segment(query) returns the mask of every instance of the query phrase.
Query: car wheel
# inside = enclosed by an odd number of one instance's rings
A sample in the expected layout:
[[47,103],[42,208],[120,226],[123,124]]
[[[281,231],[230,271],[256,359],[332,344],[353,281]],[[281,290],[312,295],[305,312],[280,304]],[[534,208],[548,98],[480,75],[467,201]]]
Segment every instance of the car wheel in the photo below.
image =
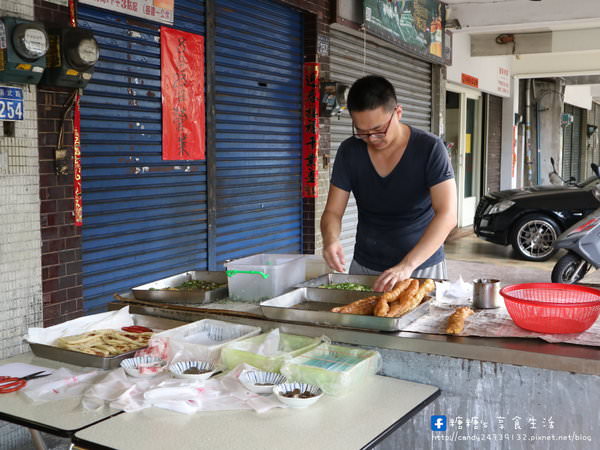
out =
[[559,234],[560,230],[557,224],[553,220],[546,216],[540,215],[528,215],[518,221],[513,230],[511,238],[511,244],[518,256],[526,260],[535,261],[546,261],[555,254],[557,250],[553,248],[553,243]]
[[590,265],[586,263],[580,266],[584,259],[570,252],[559,259],[554,267],[551,276],[552,283],[561,283],[572,284],[577,282],[583,278],[590,269]]

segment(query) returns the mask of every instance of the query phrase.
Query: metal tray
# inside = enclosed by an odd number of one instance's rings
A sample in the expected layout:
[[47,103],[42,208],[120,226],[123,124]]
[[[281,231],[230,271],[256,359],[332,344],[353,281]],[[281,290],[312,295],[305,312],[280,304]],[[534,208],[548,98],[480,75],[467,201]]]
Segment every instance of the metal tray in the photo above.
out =
[[333,307],[346,304],[371,295],[381,295],[381,293],[324,289],[320,288],[308,288],[304,287],[260,303],[264,315],[270,319],[310,323],[315,324],[387,331],[398,331],[429,311],[430,297],[425,297],[425,299],[417,308],[398,318],[391,318],[372,316],[347,314],[330,312]]
[[[109,357],[105,357],[83,353],[65,349],[50,345],[28,342],[34,355],[44,358],[80,366],[100,368],[105,370],[119,367],[121,361],[132,356],[143,347],[118,355]],[[135,325],[145,326],[157,330],[165,330],[174,328],[186,324],[186,322],[136,314],[132,314]]]
[[137,300],[153,301],[165,303],[210,303],[228,296],[228,288],[225,286],[209,291],[203,290],[150,290],[151,288],[156,289],[163,289],[178,286],[187,281],[194,280],[211,281],[227,285],[227,277],[224,271],[219,272],[199,271],[189,271],[183,273],[139,286],[132,289],[133,294]]
[[[301,287],[318,288],[323,285],[346,283],[353,283],[364,284],[370,286],[372,286],[375,281],[378,277],[377,275],[354,275],[339,273],[328,273],[295,285],[295,287]],[[354,292],[347,290],[341,290],[348,292]],[[367,291],[358,291],[364,293]]]
[[[377,275],[354,275],[338,273],[330,273],[296,284],[295,287],[301,288],[299,287],[318,288],[324,285],[344,283],[351,283],[364,284],[370,286],[372,286],[378,277]],[[362,293],[375,292],[373,291],[357,291]],[[347,290],[339,290],[341,291],[352,292]],[[436,281],[443,281],[441,280],[433,279]]]

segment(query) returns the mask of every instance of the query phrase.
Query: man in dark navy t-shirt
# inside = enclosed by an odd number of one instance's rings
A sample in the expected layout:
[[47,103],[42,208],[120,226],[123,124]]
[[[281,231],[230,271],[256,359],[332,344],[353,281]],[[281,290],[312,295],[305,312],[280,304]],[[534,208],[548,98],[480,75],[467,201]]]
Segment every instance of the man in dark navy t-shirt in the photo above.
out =
[[339,240],[342,219],[351,191],[355,196],[358,209],[358,223],[354,256],[350,269],[350,274],[379,274],[373,289],[380,291],[390,290],[397,282],[410,277],[429,278],[447,278],[442,244],[456,224],[456,189],[453,172],[445,146],[439,138],[429,133],[401,123],[402,107],[397,102],[394,88],[384,77],[368,76],[355,81],[348,94],[348,106],[353,122],[353,135],[341,144],[335,160],[326,207],[321,219],[321,229],[324,241],[324,258],[332,269],[342,272],[345,268],[344,254]]

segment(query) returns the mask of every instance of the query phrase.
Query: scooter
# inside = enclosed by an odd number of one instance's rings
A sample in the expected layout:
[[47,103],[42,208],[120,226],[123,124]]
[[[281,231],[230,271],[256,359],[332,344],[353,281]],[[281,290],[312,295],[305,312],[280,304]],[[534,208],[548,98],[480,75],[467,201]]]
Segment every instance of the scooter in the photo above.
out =
[[558,173],[555,166],[555,161],[553,157],[550,157],[552,167],[552,171],[548,175],[550,183],[554,185],[565,185],[572,186],[576,185],[576,179],[572,176],[567,180],[561,177]]
[[[567,253],[558,260],[553,269],[551,276],[552,283],[561,283],[572,284],[579,281],[589,272],[592,267],[596,269],[600,268],[600,207],[593,212],[579,221],[560,235],[553,244],[554,248],[558,249],[562,248],[567,249]],[[600,202],[600,183],[593,188],[592,192],[595,198]]]

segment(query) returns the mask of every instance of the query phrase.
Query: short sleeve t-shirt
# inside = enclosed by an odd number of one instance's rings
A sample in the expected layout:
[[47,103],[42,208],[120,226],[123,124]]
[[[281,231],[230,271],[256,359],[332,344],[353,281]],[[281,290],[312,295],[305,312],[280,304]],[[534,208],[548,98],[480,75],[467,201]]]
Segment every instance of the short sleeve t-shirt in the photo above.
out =
[[[347,138],[340,146],[335,161],[331,181],[336,187],[354,193],[358,208],[358,222],[354,258],[360,264],[372,270],[383,271],[399,263],[404,257],[415,246],[434,216],[429,188],[454,177],[447,151],[441,139],[430,133],[411,127],[411,132],[407,146],[401,159],[389,175],[382,177],[377,173],[370,159],[366,143],[354,137]],[[419,269],[435,265],[444,259],[443,247],[440,247]]]

